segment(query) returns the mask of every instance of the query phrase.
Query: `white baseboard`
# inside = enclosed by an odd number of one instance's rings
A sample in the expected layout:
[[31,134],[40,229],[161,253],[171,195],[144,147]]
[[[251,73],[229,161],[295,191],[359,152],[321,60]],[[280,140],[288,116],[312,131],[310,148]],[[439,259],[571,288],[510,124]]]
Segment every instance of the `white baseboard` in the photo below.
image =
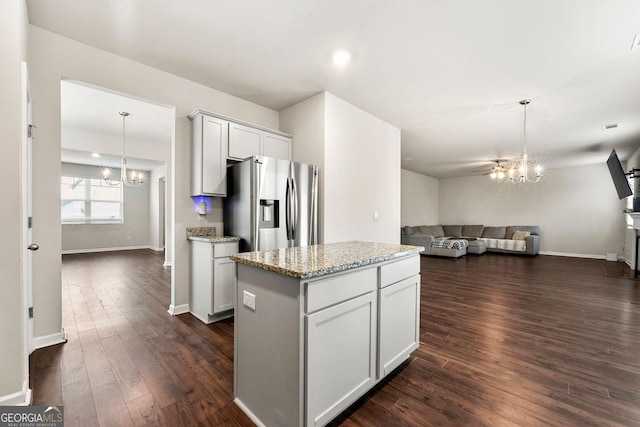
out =
[[121,247],[99,248],[82,249],[64,250],[63,249],[62,254],[74,254],[89,253],[100,252],[119,251],[128,250],[149,249],[156,250],[155,248],[149,245],[144,245],[142,246],[131,246]]
[[234,403],[259,427],[265,427],[265,423],[264,425],[259,418],[253,414],[251,410],[241,401],[237,397],[234,399]]
[[33,341],[33,345],[34,349],[38,349],[50,346],[67,342],[67,336],[63,329],[63,331],[56,333],[44,336],[34,337]]
[[0,406],[27,406],[31,405],[32,401],[32,390],[27,387],[27,383],[23,381],[23,387],[21,391],[4,396],[0,396]]
[[187,313],[189,312],[189,304],[184,304],[175,306],[171,303],[168,310],[169,314],[173,315],[177,315]]
[[554,256],[573,257],[580,258],[601,259],[606,259],[606,255],[589,254],[571,253],[560,252],[550,251],[540,251],[539,254],[542,255],[550,255]]
[[172,262],[168,261],[166,261],[163,263],[163,267],[170,267],[172,266]]
[[158,247],[150,246],[150,250],[151,249],[157,252],[162,252],[166,249],[163,247]]

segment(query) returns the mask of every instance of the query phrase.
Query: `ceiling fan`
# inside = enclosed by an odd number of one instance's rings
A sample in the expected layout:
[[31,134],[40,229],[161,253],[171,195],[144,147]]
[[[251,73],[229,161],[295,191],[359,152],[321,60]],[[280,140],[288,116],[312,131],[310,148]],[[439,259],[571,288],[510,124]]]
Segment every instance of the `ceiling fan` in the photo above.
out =
[[489,170],[486,169],[476,170],[472,172],[484,172],[483,175],[489,175],[493,179],[497,178],[500,180],[506,177],[510,168],[504,164],[510,161],[503,159],[497,159],[491,161],[492,165]]

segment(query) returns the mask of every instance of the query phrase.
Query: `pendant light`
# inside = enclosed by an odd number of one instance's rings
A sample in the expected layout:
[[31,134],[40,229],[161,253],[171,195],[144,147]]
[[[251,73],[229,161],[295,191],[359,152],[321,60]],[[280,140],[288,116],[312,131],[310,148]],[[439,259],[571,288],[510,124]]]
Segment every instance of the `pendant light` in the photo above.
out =
[[140,171],[133,171],[129,172],[127,168],[126,150],[125,127],[126,118],[130,114],[127,112],[118,112],[122,117],[123,122],[122,127],[123,131],[122,135],[122,146],[123,144],[121,163],[121,170],[119,179],[115,181],[112,177],[112,172],[111,168],[105,168],[102,173],[103,179],[108,185],[115,186],[119,186],[121,183],[128,187],[139,187],[144,181],[144,173]]
[[527,136],[526,132],[527,118],[527,105],[531,102],[529,99],[525,99],[518,102],[524,107],[523,134],[523,150],[519,161],[515,162],[516,163],[507,169],[507,177],[508,181],[514,184],[529,182],[538,182],[542,175],[543,170],[541,164],[530,164],[529,161],[527,151]]

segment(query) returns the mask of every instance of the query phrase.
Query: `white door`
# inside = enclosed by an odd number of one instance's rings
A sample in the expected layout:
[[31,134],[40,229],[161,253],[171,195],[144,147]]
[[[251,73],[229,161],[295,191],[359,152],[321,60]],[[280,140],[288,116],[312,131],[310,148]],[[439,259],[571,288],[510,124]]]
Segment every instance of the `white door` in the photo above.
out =
[[28,356],[33,350],[32,286],[32,253],[39,248],[32,241],[32,160],[31,156],[32,136],[31,107],[27,63],[22,62],[22,115],[21,119],[22,131],[22,208],[23,216],[22,220],[23,236],[23,281],[22,286],[24,318],[23,341],[24,351],[26,359],[24,365],[26,369],[26,378],[28,378]]

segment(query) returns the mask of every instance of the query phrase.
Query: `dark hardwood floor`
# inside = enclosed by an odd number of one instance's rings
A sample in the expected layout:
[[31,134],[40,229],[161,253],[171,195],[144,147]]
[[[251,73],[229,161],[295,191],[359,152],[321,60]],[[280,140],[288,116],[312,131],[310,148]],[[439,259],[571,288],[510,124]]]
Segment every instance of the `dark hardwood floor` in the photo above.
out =
[[[434,425],[539,426],[640,425],[640,280],[604,276],[605,261],[545,256],[525,257],[495,254],[450,259],[422,256],[421,346],[401,368],[334,421],[333,426],[430,426]],[[170,270],[162,267],[163,255],[146,250],[63,256],[63,325],[69,336],[68,343],[34,351],[31,357],[31,385],[35,404],[64,404],[66,426],[169,425],[252,426],[251,422],[233,403],[233,320],[204,325],[189,314],[172,317],[166,312],[170,298]]]

